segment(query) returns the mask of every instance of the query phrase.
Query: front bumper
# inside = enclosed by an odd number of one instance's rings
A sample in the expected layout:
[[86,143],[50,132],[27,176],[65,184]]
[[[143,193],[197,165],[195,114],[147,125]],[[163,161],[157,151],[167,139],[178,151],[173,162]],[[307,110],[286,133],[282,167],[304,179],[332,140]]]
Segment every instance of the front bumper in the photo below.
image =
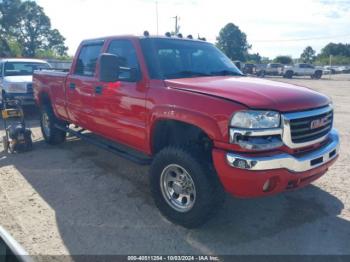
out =
[[259,171],[264,170],[278,169],[282,168],[294,172],[303,172],[317,167],[325,164],[335,158],[336,158],[339,152],[339,136],[337,131],[334,129],[330,132],[329,137],[330,143],[323,147],[315,151],[306,154],[300,157],[297,157],[284,153],[271,156],[257,157],[245,156],[237,154],[231,153],[227,153],[226,158],[230,166],[243,169]]
[[[227,192],[237,197],[250,198],[275,194],[289,190],[303,187],[325,174],[328,169],[337,159],[339,152],[339,136],[337,131],[333,129],[330,133],[328,137],[329,142],[322,147],[309,153],[304,154],[301,156],[295,156],[284,153],[261,157],[256,157],[249,155],[237,154],[218,149],[213,149],[213,161],[220,180],[223,186]],[[264,191],[264,187],[269,180],[273,186]]]
[[5,93],[5,95],[4,99],[15,99],[20,100],[22,105],[33,105],[35,104],[34,95],[33,93]]

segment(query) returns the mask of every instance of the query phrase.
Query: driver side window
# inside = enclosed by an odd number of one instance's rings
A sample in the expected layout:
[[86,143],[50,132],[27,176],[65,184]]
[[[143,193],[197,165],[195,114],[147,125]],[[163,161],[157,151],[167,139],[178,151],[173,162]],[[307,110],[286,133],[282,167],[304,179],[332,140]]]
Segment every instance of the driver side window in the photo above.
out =
[[107,51],[108,53],[116,55],[119,57],[120,68],[119,77],[120,81],[133,82],[137,82],[140,78],[140,69],[136,52],[135,48],[129,40],[113,40],[110,45]]

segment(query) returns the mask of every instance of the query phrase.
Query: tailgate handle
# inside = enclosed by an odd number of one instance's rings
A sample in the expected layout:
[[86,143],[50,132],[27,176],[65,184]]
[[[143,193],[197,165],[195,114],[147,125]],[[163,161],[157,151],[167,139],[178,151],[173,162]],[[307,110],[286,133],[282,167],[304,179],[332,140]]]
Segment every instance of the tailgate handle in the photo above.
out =
[[76,84],[74,83],[70,83],[69,86],[69,88],[73,90],[74,89],[76,88]]
[[95,93],[98,94],[102,94],[103,88],[102,86],[96,86],[95,89]]

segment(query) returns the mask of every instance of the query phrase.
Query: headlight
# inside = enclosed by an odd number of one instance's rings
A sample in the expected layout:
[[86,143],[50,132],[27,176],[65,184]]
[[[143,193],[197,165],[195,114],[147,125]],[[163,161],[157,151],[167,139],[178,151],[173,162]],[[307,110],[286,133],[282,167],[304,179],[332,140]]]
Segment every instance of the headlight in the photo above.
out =
[[232,127],[248,129],[263,129],[276,128],[280,127],[281,117],[280,118],[280,113],[273,111],[262,111],[249,110],[245,111],[240,111],[234,114],[230,123]]

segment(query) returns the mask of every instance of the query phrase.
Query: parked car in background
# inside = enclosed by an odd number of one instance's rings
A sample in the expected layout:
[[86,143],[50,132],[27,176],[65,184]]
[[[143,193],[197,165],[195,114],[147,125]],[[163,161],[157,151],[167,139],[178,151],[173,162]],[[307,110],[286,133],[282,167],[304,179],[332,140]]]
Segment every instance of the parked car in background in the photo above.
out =
[[245,64],[244,65],[242,71],[244,74],[248,74],[252,75],[256,73],[256,65],[252,63],[247,63]]
[[313,79],[320,79],[322,76],[323,72],[322,68],[316,68],[315,66],[308,64],[304,63],[300,63],[298,64],[287,66],[285,66],[283,70],[283,77],[287,78],[291,78],[294,76],[309,76]]
[[341,73],[350,73],[350,66],[340,66],[339,68],[338,66],[338,71]]
[[273,76],[277,76],[282,74],[283,69],[284,65],[279,63],[270,63],[265,67],[261,67],[263,66],[258,67],[256,71],[257,76],[263,77],[267,75]]
[[2,104],[3,100],[7,98],[12,99],[17,99],[21,101],[22,105],[33,105],[35,104],[34,100],[32,82],[32,77],[35,70],[48,69],[52,68],[48,63],[42,60],[32,59],[2,59],[0,62],[0,104]]

